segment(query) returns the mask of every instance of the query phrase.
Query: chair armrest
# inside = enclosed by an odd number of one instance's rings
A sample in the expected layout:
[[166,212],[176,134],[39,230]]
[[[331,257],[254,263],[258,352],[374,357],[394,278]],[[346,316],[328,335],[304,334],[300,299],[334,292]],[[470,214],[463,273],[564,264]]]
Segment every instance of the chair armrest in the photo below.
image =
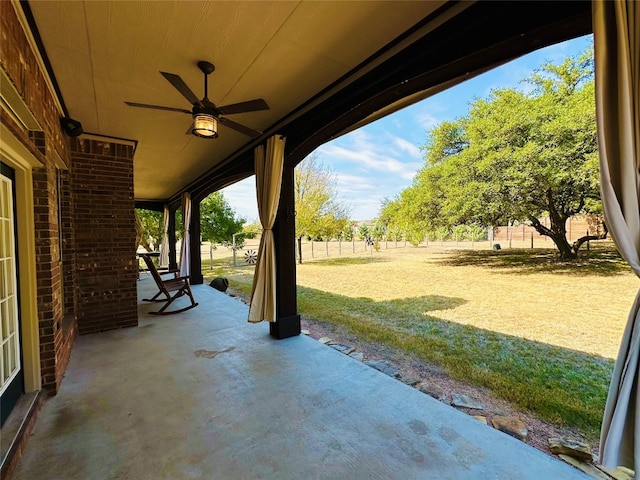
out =
[[172,270],[166,269],[158,269],[157,271],[161,276],[166,275],[172,274],[174,278],[179,274],[179,270],[175,269],[170,269]]

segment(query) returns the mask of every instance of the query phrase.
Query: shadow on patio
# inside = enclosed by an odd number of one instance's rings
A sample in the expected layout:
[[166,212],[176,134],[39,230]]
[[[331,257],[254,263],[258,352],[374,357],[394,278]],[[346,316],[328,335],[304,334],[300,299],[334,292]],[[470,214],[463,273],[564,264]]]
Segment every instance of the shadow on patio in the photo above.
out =
[[[78,337],[60,394],[46,402],[14,477],[18,479],[189,479],[320,478],[539,479],[543,478],[584,479],[586,475],[393,379],[305,336],[278,341],[269,337],[267,324],[248,325],[246,305],[207,286],[194,286],[199,307],[174,316],[156,317],[147,314],[159,306],[140,303],[140,327]],[[149,277],[138,282],[139,299],[154,293],[155,286]]]

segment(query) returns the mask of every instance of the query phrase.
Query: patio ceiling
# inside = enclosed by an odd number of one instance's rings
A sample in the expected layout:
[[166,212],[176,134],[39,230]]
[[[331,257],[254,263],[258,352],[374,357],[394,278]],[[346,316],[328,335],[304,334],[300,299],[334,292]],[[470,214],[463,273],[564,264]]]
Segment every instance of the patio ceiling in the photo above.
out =
[[209,81],[209,97],[217,106],[259,98],[264,98],[271,108],[266,111],[229,115],[230,119],[261,131],[276,125],[306,102],[342,77],[445,3],[441,1],[294,2],[284,1],[245,2],[155,2],[33,1],[29,5],[69,116],[81,122],[85,132],[134,140],[138,142],[134,163],[135,199],[167,199],[240,150],[252,144],[252,139],[225,126],[220,126],[220,137],[212,141],[184,134],[191,122],[190,116],[182,113],[127,107],[125,101],[191,109],[189,103],[158,72],[163,71],[178,74],[199,98],[203,92],[202,74],[195,65],[198,60],[208,60],[217,66]]

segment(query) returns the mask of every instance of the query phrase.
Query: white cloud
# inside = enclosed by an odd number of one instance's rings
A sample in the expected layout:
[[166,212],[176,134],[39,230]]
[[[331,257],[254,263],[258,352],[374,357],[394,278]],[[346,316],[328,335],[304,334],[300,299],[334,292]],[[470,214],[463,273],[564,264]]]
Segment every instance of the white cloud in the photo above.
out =
[[420,149],[415,144],[408,141],[406,139],[395,136],[394,135],[393,140],[396,146],[402,151],[407,152],[411,156],[415,158],[419,158],[421,157],[420,153]]
[[[338,141],[323,145],[317,151],[322,155],[327,156],[331,163],[338,164],[348,162],[362,171],[376,175],[372,172],[390,173],[409,180],[421,166],[421,162],[412,161],[408,162],[400,160],[396,157],[405,157],[398,148],[402,144],[401,150],[410,150],[410,143],[405,140],[392,136],[386,139],[369,135],[364,128],[349,134]],[[419,156],[419,150],[415,147],[417,151]]]
[[236,212],[237,216],[244,217],[250,223],[258,218],[257,203],[255,185],[255,177],[252,176],[223,189],[222,192],[224,196]]
[[371,179],[360,175],[355,175],[340,173],[336,173],[337,187],[339,190],[351,193],[369,193],[375,190],[375,186]]
[[429,111],[425,110],[422,110],[415,113],[415,121],[426,131],[430,130],[442,122],[438,118]]

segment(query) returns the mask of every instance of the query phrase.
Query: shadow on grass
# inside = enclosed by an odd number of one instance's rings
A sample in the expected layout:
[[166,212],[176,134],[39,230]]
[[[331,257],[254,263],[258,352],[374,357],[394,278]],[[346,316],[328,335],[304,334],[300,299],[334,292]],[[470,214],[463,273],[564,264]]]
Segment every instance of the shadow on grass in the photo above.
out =
[[560,260],[556,249],[538,249],[530,250],[526,249],[484,250],[478,251],[464,250],[450,252],[447,258],[443,259],[439,263],[446,266],[469,266],[484,267],[497,270],[501,273],[524,275],[538,273],[552,273],[576,276],[612,276],[631,272],[630,268],[611,243],[592,246],[590,251],[581,251],[578,260]]
[[383,344],[412,354],[423,360],[440,366],[452,377],[489,389],[496,395],[549,421],[579,428],[593,441],[597,438],[614,361],[598,356],[440,319],[427,313],[464,304],[465,299],[428,296],[381,302],[363,298],[353,298],[298,286],[299,312],[312,320],[336,326],[367,342]]
[[370,256],[350,257],[338,257],[309,260],[303,261],[305,265],[322,266],[348,266],[375,263],[379,263],[388,261],[387,259],[379,257]]

